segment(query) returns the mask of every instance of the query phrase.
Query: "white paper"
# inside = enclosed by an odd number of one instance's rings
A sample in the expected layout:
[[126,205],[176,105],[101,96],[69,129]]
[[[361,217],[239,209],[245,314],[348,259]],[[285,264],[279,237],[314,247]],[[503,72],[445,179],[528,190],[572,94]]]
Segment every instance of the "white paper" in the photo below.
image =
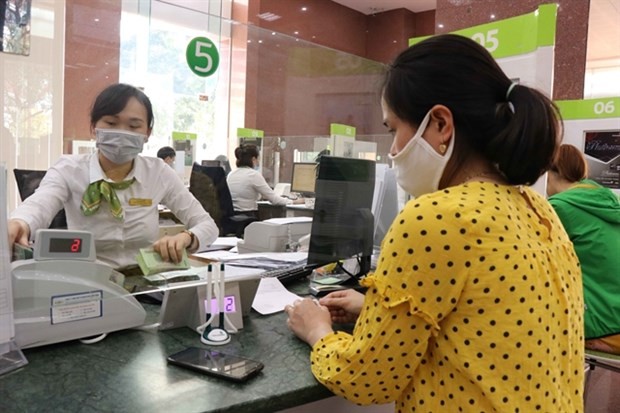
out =
[[276,224],[282,224],[282,225],[294,223],[303,223],[312,222],[313,217],[284,217],[282,218],[273,218],[266,220],[262,221],[264,222],[268,222]]
[[240,254],[227,251],[208,251],[210,252],[205,252],[193,254],[195,257],[211,260],[224,262],[249,259],[261,259],[289,263],[298,263],[307,258],[308,252],[266,252],[254,253]]
[[218,237],[211,245],[201,248],[196,252],[198,253],[215,251],[220,250],[229,250],[234,247],[235,249],[238,242],[241,241],[241,238],[233,237]]
[[283,311],[286,305],[291,305],[297,300],[302,298],[287,290],[277,278],[263,278],[261,280],[252,305],[252,308],[261,314],[265,315]]

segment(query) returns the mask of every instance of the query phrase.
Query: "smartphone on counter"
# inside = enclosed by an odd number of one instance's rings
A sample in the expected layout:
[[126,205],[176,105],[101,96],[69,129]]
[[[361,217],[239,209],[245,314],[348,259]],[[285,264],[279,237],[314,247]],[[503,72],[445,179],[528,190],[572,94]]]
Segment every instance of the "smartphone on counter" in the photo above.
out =
[[171,355],[167,359],[168,363],[201,372],[206,374],[224,378],[238,382],[244,382],[262,370],[264,366],[261,362],[235,355],[223,353],[219,351],[195,347],[190,347],[182,351]]

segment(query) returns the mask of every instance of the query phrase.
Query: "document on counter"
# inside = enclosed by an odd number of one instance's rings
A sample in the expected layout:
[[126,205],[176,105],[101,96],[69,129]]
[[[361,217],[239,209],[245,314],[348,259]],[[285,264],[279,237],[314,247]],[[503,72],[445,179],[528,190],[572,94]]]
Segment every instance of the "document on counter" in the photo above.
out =
[[210,251],[193,254],[192,257],[199,260],[216,261],[240,267],[245,267],[265,270],[266,271],[286,268],[292,265],[302,265],[306,263],[308,252],[282,252],[284,253],[268,252],[240,254],[227,251],[219,251]]
[[237,246],[237,243],[242,239],[235,237],[219,237],[210,245],[205,247],[198,250],[197,253],[222,250],[229,250]]
[[291,305],[297,300],[302,298],[287,290],[277,278],[273,277],[269,277],[267,278],[262,278],[258,287],[254,300],[252,304],[252,308],[261,314],[264,315],[275,313],[282,311],[286,305]]
[[269,222],[277,224],[282,224],[282,225],[286,224],[295,223],[303,223],[312,222],[312,218],[310,217],[286,217],[282,218],[273,218],[262,221],[265,222]]

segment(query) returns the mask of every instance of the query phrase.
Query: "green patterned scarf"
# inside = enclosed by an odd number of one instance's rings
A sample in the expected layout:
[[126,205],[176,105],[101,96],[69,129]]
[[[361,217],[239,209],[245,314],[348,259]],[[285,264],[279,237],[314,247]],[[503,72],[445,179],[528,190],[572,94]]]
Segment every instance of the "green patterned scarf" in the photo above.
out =
[[123,220],[123,210],[120,202],[116,194],[116,190],[123,190],[128,188],[136,180],[134,179],[117,183],[101,180],[91,183],[83,195],[81,205],[81,210],[85,216],[89,216],[98,211],[102,201],[102,197],[108,202],[111,213],[116,219]]

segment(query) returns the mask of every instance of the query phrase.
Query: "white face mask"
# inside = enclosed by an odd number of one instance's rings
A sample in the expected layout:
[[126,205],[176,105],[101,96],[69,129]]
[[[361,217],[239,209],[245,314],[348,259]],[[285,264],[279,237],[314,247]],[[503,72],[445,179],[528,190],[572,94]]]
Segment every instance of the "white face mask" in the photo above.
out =
[[447,164],[451,157],[454,145],[455,134],[453,130],[452,138],[444,155],[439,154],[433,148],[422,136],[427,126],[430,119],[430,110],[425,116],[413,137],[400,152],[393,156],[389,154],[389,157],[393,162],[396,172],[398,184],[408,193],[415,197],[418,197],[424,194],[437,191],[439,186],[439,182]]
[[131,161],[136,158],[138,154],[142,151],[146,137],[145,135],[129,131],[113,129],[98,129],[95,130],[96,134],[96,146],[103,155],[110,161],[116,164],[123,164]]

